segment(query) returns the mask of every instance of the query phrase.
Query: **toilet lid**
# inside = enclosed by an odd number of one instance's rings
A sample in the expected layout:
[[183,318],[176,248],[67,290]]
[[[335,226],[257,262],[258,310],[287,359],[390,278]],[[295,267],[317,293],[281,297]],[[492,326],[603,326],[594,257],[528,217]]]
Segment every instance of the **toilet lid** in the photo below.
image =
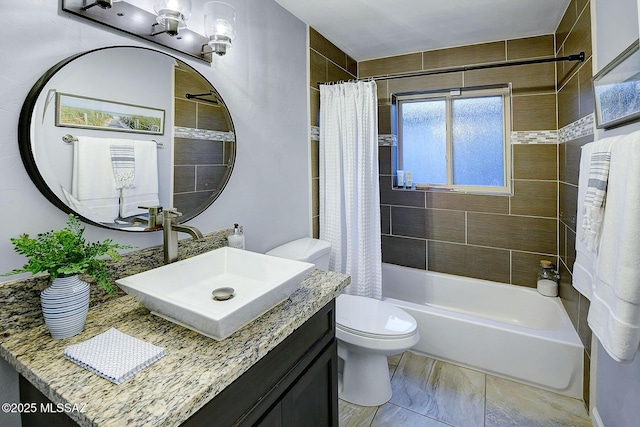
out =
[[417,327],[416,321],[410,314],[391,304],[383,301],[365,297],[342,294],[336,298],[336,323],[340,326],[347,328],[357,333],[360,332],[369,335],[396,337],[414,333]]

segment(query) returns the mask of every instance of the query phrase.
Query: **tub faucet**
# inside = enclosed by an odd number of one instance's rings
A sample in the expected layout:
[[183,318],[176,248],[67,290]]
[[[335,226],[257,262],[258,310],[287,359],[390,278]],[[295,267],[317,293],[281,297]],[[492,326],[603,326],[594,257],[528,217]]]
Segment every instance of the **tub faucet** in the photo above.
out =
[[171,208],[162,210],[163,221],[164,263],[167,264],[178,260],[178,232],[182,232],[190,234],[194,240],[197,240],[203,238],[202,233],[196,228],[192,226],[188,226],[177,223],[177,217],[183,215],[175,209]]

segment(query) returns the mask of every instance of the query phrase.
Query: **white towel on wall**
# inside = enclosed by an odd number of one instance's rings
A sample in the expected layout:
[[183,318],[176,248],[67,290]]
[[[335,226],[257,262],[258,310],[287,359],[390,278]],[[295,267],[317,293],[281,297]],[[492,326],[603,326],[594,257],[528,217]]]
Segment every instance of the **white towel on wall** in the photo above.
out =
[[134,147],[135,169],[134,188],[122,188],[122,198],[120,210],[120,216],[124,218],[134,215],[144,214],[148,211],[139,208],[139,206],[155,206],[160,205],[159,196],[159,181],[157,153],[157,143],[150,140],[143,141],[135,141]]
[[595,146],[594,142],[583,145],[581,151],[578,188],[576,231],[576,241],[575,245],[576,253],[576,259],[573,267],[572,284],[574,288],[591,301],[593,292],[593,288],[596,263],[596,255],[595,251],[591,251],[584,242],[583,235],[584,231],[581,225],[583,221],[584,211],[583,207],[587,188],[591,155]]
[[72,176],[72,189],[71,193],[77,205],[75,209],[82,215],[96,222],[112,223],[118,215],[120,191],[115,186],[110,150],[111,139],[78,136],[78,141],[74,143],[74,152]]
[[640,145],[640,131],[621,138],[614,142],[611,152],[611,166],[608,189],[600,242],[596,263],[595,283],[588,316],[588,322],[591,328],[611,357],[620,362],[632,362],[640,344]]

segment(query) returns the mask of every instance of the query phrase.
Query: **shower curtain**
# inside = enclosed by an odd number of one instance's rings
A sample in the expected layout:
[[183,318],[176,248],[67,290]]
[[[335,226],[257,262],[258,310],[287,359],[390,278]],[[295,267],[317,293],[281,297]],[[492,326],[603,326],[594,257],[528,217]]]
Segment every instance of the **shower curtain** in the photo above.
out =
[[367,82],[320,85],[320,238],[331,243],[330,270],[351,275],[351,284],[346,288],[345,293],[380,299],[382,294],[380,210],[378,166],[377,94],[375,81]]

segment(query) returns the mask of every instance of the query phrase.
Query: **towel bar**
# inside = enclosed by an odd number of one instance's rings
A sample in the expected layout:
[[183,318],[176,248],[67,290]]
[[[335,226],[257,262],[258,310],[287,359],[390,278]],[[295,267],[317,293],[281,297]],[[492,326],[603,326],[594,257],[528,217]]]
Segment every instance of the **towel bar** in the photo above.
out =
[[[64,134],[66,135],[62,136],[62,140],[66,143],[70,143],[78,141],[77,137],[72,136],[74,135],[68,134]],[[150,140],[154,142],[155,142],[159,148],[163,147],[164,145],[162,141],[158,141],[154,139]]]

